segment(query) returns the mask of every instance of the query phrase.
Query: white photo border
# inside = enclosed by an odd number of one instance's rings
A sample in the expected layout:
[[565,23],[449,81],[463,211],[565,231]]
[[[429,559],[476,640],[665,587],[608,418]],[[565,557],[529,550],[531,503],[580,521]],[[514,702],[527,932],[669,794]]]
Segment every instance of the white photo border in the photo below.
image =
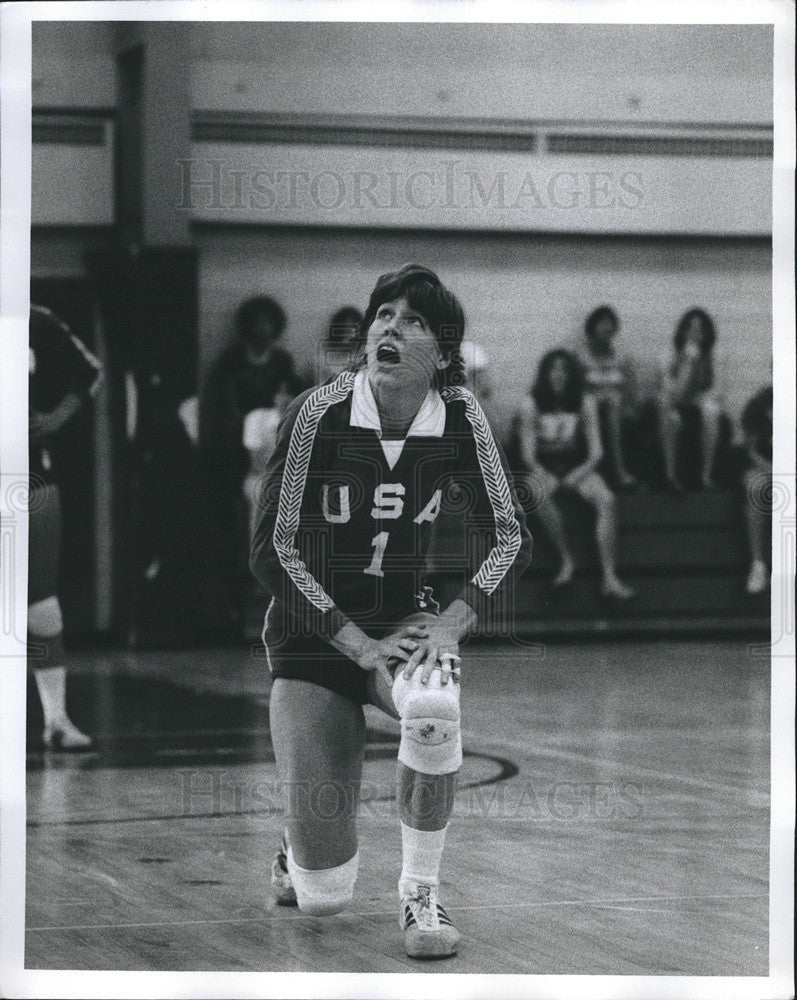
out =
[[792,538],[791,561],[783,544],[773,547],[772,657],[771,738],[770,971],[767,977],[725,977],[425,975],[422,988],[413,974],[367,974],[48,971],[24,969],[25,863],[25,715],[26,657],[27,518],[19,513],[14,545],[0,551],[7,562],[0,584],[13,573],[14,590],[6,604],[12,609],[13,628],[0,634],[0,789],[0,995],[16,997],[185,997],[208,998],[253,997],[403,997],[420,989],[429,997],[474,997],[621,998],[723,1000],[727,997],[756,999],[793,996],[793,971],[794,711],[795,369],[794,216],[794,6],[787,0],[673,0],[669,3],[533,0],[521,4],[498,0],[464,0],[460,2],[318,2],[229,2],[213,5],[193,0],[100,0],[90,3],[45,2],[4,4],[0,12],[0,212],[0,333],[3,361],[0,374],[0,469],[22,470],[23,482],[27,472],[27,343],[30,265],[31,103],[31,22],[36,20],[281,21],[355,21],[661,23],[774,24],[773,331],[775,481],[789,501],[784,516]]

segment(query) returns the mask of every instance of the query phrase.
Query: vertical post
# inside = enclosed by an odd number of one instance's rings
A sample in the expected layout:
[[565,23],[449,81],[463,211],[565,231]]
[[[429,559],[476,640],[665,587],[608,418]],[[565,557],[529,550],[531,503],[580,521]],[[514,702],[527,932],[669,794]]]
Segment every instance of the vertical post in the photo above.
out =
[[123,239],[149,246],[189,246],[191,241],[189,216],[185,209],[179,209],[179,184],[178,161],[189,157],[191,145],[191,113],[189,25],[181,22],[120,22],[117,26],[117,60],[119,75],[119,221]]

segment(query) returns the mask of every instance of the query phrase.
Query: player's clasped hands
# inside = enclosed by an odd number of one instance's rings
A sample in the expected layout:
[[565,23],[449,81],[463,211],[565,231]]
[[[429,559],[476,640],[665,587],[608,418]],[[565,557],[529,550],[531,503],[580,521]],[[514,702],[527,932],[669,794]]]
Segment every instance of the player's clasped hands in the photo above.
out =
[[434,669],[441,669],[441,685],[447,685],[450,679],[456,684],[460,679],[460,663],[458,639],[451,628],[446,622],[431,622],[427,627],[424,637],[410,656],[404,667],[404,678],[409,679],[420,666],[421,671],[420,682],[426,684],[429,680]]
[[357,661],[359,666],[368,671],[381,671],[389,684],[393,681],[389,670],[390,663],[397,661],[404,663],[420,648],[427,635],[427,627],[423,624],[409,624],[400,628],[395,632],[379,640],[371,639],[364,647]]

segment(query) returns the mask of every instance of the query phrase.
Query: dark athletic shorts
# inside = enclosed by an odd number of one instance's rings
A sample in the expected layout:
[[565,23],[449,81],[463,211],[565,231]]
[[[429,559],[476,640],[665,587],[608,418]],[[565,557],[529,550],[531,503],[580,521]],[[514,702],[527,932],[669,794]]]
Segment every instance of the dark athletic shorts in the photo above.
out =
[[57,594],[59,557],[61,536],[61,509],[60,494],[57,484],[43,484],[31,489],[29,499],[28,605],[31,605]]
[[[283,624],[284,610],[275,604],[268,614],[263,636],[272,677],[302,680],[319,685],[354,701],[360,705],[372,702],[367,687],[369,672],[363,669],[320,637],[315,635],[287,634]],[[381,636],[389,633],[392,626],[380,629]],[[411,614],[413,610],[410,606],[406,614]]]

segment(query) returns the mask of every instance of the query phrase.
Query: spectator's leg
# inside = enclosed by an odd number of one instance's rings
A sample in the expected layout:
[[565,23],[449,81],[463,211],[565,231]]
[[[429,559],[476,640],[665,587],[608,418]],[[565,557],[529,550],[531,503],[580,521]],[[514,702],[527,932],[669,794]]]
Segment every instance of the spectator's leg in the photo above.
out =
[[636,479],[628,472],[623,458],[621,434],[622,400],[619,392],[609,392],[604,395],[601,408],[605,416],[608,444],[619,486],[625,489],[633,487],[636,483]]
[[769,494],[764,481],[766,474],[759,469],[746,469],[743,476],[744,494],[744,514],[750,558],[750,566],[746,583],[746,592],[752,596],[763,593],[766,589],[769,579],[766,558],[767,542],[768,514],[761,501]]
[[700,415],[701,439],[701,458],[702,462],[701,475],[701,484],[705,490],[714,486],[713,473],[720,427],[721,410],[718,401],[710,395],[704,395],[697,402]]
[[661,396],[657,401],[657,426],[664,462],[666,483],[669,488],[681,489],[677,478],[676,467],[678,436],[681,425],[680,415],[670,399],[666,396]]
[[618,578],[616,570],[617,506],[615,497],[599,474],[592,472],[582,478],[577,485],[577,490],[582,497],[594,507],[596,514],[595,531],[598,551],[602,573],[602,592],[607,596],[622,600],[626,600],[633,596],[633,591]]
[[575,564],[569,549],[561,516],[553,500],[553,495],[559,483],[553,474],[538,466],[535,470],[527,476],[527,484],[532,495],[532,508],[554,545],[561,562],[560,569],[553,582],[554,586],[561,587],[570,583],[575,569]]

